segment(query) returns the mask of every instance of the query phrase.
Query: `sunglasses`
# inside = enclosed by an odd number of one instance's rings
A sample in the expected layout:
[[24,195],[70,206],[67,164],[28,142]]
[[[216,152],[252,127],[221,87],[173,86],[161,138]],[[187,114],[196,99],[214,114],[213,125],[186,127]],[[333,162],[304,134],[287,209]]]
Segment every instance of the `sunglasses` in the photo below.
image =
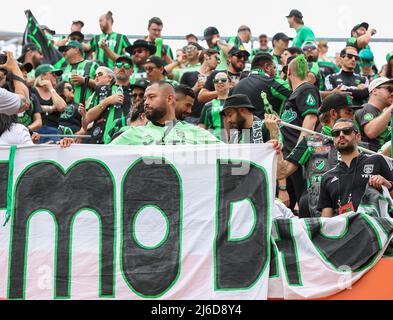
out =
[[132,67],[133,66],[128,63],[123,63],[119,62],[115,64],[117,68],[121,68],[124,67],[126,69],[131,69]]
[[333,129],[331,133],[331,134],[333,138],[337,138],[341,135],[341,131],[344,135],[348,136],[355,132],[356,133],[358,132],[355,128],[351,127],[349,128],[337,129]]
[[146,50],[144,49],[135,49],[132,53],[133,55],[138,54],[144,53]]
[[220,79],[214,79],[213,82],[214,84],[223,83],[227,83],[228,81],[228,79],[226,78],[222,78]]
[[393,93],[393,87],[391,86],[382,86],[378,88],[383,89],[387,89],[385,90],[389,91],[389,93]]
[[307,46],[303,48],[303,52],[311,51],[317,49],[317,47],[313,46]]
[[198,49],[195,47],[188,47],[190,48],[186,48],[185,52],[186,50],[186,53],[190,53],[195,51]]
[[133,93],[131,96],[132,99],[134,99],[138,98],[143,99],[144,97],[144,93]]
[[96,74],[95,73],[95,77],[101,77],[105,75],[101,72],[100,72]]
[[245,62],[248,58],[246,55],[242,54],[236,54],[235,56],[240,60],[245,60]]
[[64,89],[66,89],[70,91],[70,92],[74,92],[74,88],[71,86],[65,86]]
[[355,61],[359,61],[360,59],[360,57],[356,55],[350,54],[346,54],[341,57],[347,57],[349,59],[353,59],[354,57]]

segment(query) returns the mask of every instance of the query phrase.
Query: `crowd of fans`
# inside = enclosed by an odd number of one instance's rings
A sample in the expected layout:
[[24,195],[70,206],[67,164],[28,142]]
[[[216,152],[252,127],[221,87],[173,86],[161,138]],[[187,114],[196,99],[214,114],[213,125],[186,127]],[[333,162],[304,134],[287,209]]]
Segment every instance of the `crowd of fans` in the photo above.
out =
[[[110,11],[99,17],[100,33],[87,42],[83,33],[84,22],[72,21],[69,37],[54,39],[55,32],[46,26],[41,26],[49,40],[63,54],[65,61],[63,69],[42,63],[45,58],[39,46],[33,43],[24,45],[21,56],[16,61],[10,52],[4,52],[8,62],[0,66],[0,100],[1,109],[0,142],[4,144],[28,144],[61,143],[64,147],[72,143],[130,145],[221,143],[236,144],[272,143],[279,154],[277,197],[288,207],[303,217],[322,215],[326,217],[356,210],[367,185],[380,189],[383,185],[391,192],[393,188],[391,165],[380,155],[359,154],[358,146],[390,156],[390,123],[393,110],[393,53],[387,53],[386,63],[381,70],[377,69],[370,43],[376,32],[366,22],[354,26],[346,45],[336,57],[329,57],[327,41],[317,41],[313,31],[305,25],[302,13],[293,9],[286,18],[290,27],[296,30],[297,36],[293,39],[282,32],[273,35],[269,48],[269,38],[266,34],[259,35],[259,48],[253,49],[251,31],[247,25],[240,26],[236,36],[224,40],[215,26],[204,29],[204,44],[193,34],[185,35],[185,46],[174,51],[162,39],[163,22],[157,16],[148,21],[148,36],[130,43],[127,37],[113,31],[114,18]],[[306,129],[320,133],[312,135]]]

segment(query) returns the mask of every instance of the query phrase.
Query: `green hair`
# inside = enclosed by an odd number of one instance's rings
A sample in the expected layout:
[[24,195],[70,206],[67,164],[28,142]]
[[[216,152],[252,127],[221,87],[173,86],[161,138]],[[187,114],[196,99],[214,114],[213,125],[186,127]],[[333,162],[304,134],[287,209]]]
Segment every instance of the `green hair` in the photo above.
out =
[[302,80],[306,79],[306,78],[308,71],[308,63],[304,55],[303,54],[298,56],[297,56],[295,60],[296,61],[297,73],[298,77]]

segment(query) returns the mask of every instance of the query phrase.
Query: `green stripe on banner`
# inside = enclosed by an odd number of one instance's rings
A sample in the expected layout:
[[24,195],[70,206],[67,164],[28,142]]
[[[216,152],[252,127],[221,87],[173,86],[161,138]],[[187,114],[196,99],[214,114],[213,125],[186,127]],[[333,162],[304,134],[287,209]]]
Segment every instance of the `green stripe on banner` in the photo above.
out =
[[7,226],[6,225],[9,221],[11,217],[12,205],[12,198],[13,200],[12,194],[13,180],[14,164],[17,146],[13,145],[10,150],[9,159],[8,183],[7,192],[7,205],[6,218],[5,222],[3,226]]

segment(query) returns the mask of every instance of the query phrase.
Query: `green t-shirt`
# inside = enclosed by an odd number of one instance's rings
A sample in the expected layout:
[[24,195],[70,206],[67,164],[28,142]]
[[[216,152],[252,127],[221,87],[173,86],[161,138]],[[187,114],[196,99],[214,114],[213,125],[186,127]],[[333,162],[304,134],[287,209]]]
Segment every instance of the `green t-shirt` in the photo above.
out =
[[[64,81],[70,82],[72,75],[75,74],[84,77],[88,76],[94,80],[96,71],[99,66],[96,62],[92,61],[84,60],[76,64],[70,64],[65,68],[63,72],[62,79]],[[81,98],[82,88],[83,85],[76,84],[72,84],[75,91],[74,96],[74,101],[77,106],[80,103],[85,103],[92,94],[93,90],[89,87],[86,94],[86,101],[80,101]]]
[[[100,42],[106,37],[106,34],[102,33],[104,34],[94,36],[91,40],[89,44],[91,48],[91,51],[95,52],[96,56],[96,60],[98,60],[108,67],[113,69],[115,63],[110,59],[108,57],[100,46]],[[124,35],[113,32],[109,36],[107,40],[107,45],[109,49],[110,49],[119,56],[123,54],[123,50],[131,45],[127,37]]]
[[293,42],[293,46],[301,48],[304,42],[309,41],[314,41],[316,40],[315,36],[313,32],[310,28],[306,26],[303,26],[297,30],[297,35],[294,39]]
[[366,47],[362,48],[359,47],[357,43],[357,37],[352,37],[347,40],[347,46],[353,47],[357,49],[359,51],[363,49],[367,49],[371,50],[370,46],[368,44]]
[[160,144],[169,145],[175,145],[179,144],[181,145],[204,144],[220,144],[220,141],[206,130],[200,128],[185,122],[177,122],[171,131],[167,126],[162,126],[156,125],[149,121],[146,126],[134,127],[130,127],[120,136],[110,143],[112,145],[156,145]]

